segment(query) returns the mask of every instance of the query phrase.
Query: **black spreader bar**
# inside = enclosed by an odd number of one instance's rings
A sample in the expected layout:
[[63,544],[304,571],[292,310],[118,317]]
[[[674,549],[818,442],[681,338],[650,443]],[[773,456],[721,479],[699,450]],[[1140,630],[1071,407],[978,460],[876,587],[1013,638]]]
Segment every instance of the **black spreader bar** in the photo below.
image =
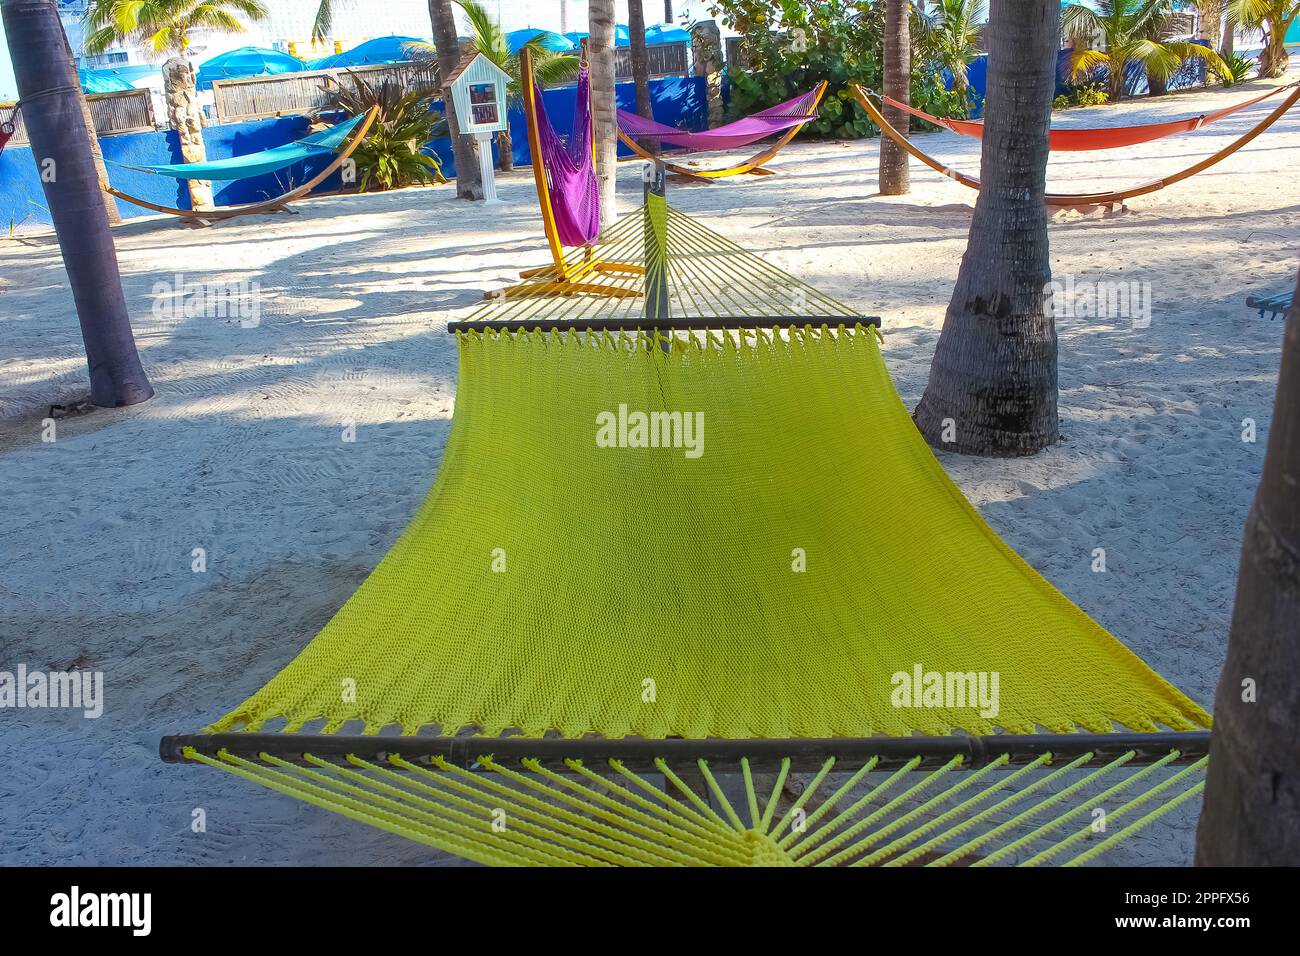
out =
[[708,318],[671,316],[667,318],[572,318],[460,321],[450,322],[446,328],[449,333],[492,330],[497,331],[694,331],[796,327],[837,328],[842,325],[850,329],[856,325],[881,327],[880,316],[764,316],[718,317]]
[[1098,758],[1111,759],[1133,750],[1132,765],[1150,764],[1177,749],[1180,755],[1173,763],[1185,764],[1199,759],[1209,752],[1210,732],[1197,732],[907,737],[754,739],[701,739],[473,737],[271,734],[242,732],[169,736],[161,740],[160,753],[164,763],[187,762],[183,752],[187,747],[214,758],[222,751],[254,761],[264,752],[293,763],[303,763],[302,754],[342,764],[350,754],[380,764],[393,754],[415,763],[428,763],[430,757],[441,756],[453,765],[473,770],[480,758],[488,754],[501,763],[513,763],[532,757],[562,770],[564,759],[577,759],[595,768],[614,758],[635,772],[654,772],[657,757],[675,767],[701,760],[736,763],[745,756],[753,769],[775,768],[788,756],[794,772],[816,771],[831,757],[856,765],[877,756],[879,769],[895,769],[920,756],[918,769],[937,767],[960,754],[967,769],[977,768],[1006,753],[1012,764],[1027,764],[1049,751],[1058,765],[1092,750]]

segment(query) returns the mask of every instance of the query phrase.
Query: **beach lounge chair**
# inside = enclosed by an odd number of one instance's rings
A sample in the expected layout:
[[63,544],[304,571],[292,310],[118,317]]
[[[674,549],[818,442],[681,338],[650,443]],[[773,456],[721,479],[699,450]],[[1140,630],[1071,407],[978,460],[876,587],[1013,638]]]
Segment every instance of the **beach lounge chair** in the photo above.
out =
[[1285,319],[1292,308],[1294,287],[1283,291],[1260,295],[1252,294],[1247,297],[1246,304],[1249,308],[1259,309],[1260,318],[1268,314],[1271,319],[1280,315]]

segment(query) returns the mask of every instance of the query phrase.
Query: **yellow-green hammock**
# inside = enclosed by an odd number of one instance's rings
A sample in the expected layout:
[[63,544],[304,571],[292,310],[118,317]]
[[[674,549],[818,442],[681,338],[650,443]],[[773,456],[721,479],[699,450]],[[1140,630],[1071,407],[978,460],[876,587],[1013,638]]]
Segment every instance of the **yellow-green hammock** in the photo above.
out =
[[427,845],[484,863],[626,865],[1084,863],[1201,790],[1210,717],[1065,598],[1000,540],[947,476],[913,426],[883,364],[878,331],[868,320],[696,224],[656,197],[605,234],[611,254],[646,261],[638,295],[508,299],[457,325],[460,376],[452,430],[434,487],[402,538],[322,632],[278,676],[203,733],[163,740],[165,759],[197,761]]

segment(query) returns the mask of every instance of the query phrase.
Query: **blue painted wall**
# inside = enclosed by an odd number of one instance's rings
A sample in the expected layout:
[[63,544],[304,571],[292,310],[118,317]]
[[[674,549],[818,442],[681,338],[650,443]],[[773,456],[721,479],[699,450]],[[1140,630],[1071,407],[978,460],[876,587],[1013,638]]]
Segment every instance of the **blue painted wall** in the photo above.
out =
[[[123,191],[157,203],[189,209],[188,194],[183,181],[133,170],[116,164],[147,165],[181,163],[178,136],[171,130],[104,137],[100,140],[112,184]],[[0,156],[0,229],[26,221],[51,222],[30,147],[9,145]],[[294,141],[307,134],[307,118],[296,116],[205,127],[204,138],[209,159],[246,155]],[[707,125],[706,85],[702,78],[669,77],[650,81],[654,114],[658,121],[698,131]],[[278,195],[314,176],[329,160],[324,158],[251,179],[213,183],[215,201],[222,205],[255,202]],[[562,133],[570,129],[576,90],[571,87],[544,91],[544,97],[551,120]],[[522,108],[511,110],[510,123],[515,163],[523,166],[531,163]],[[448,139],[430,144],[449,178],[454,175],[454,164]],[[635,110],[634,86],[629,82],[617,85],[616,96],[619,108]],[[124,219],[152,214],[146,209],[118,200],[119,209]],[[321,193],[339,189],[342,183],[337,172],[316,189]],[[620,155],[631,154],[620,145]]]

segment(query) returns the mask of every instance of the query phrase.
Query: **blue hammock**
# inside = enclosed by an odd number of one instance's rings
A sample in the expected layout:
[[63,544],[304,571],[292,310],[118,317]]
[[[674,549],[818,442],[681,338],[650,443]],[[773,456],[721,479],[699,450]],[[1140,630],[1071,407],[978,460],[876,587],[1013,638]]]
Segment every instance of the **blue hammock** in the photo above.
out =
[[146,165],[116,164],[124,167],[179,179],[206,180],[237,180],[277,171],[307,159],[334,154],[366,115],[361,114],[328,129],[284,145],[246,155],[217,160],[193,163],[165,165]]

